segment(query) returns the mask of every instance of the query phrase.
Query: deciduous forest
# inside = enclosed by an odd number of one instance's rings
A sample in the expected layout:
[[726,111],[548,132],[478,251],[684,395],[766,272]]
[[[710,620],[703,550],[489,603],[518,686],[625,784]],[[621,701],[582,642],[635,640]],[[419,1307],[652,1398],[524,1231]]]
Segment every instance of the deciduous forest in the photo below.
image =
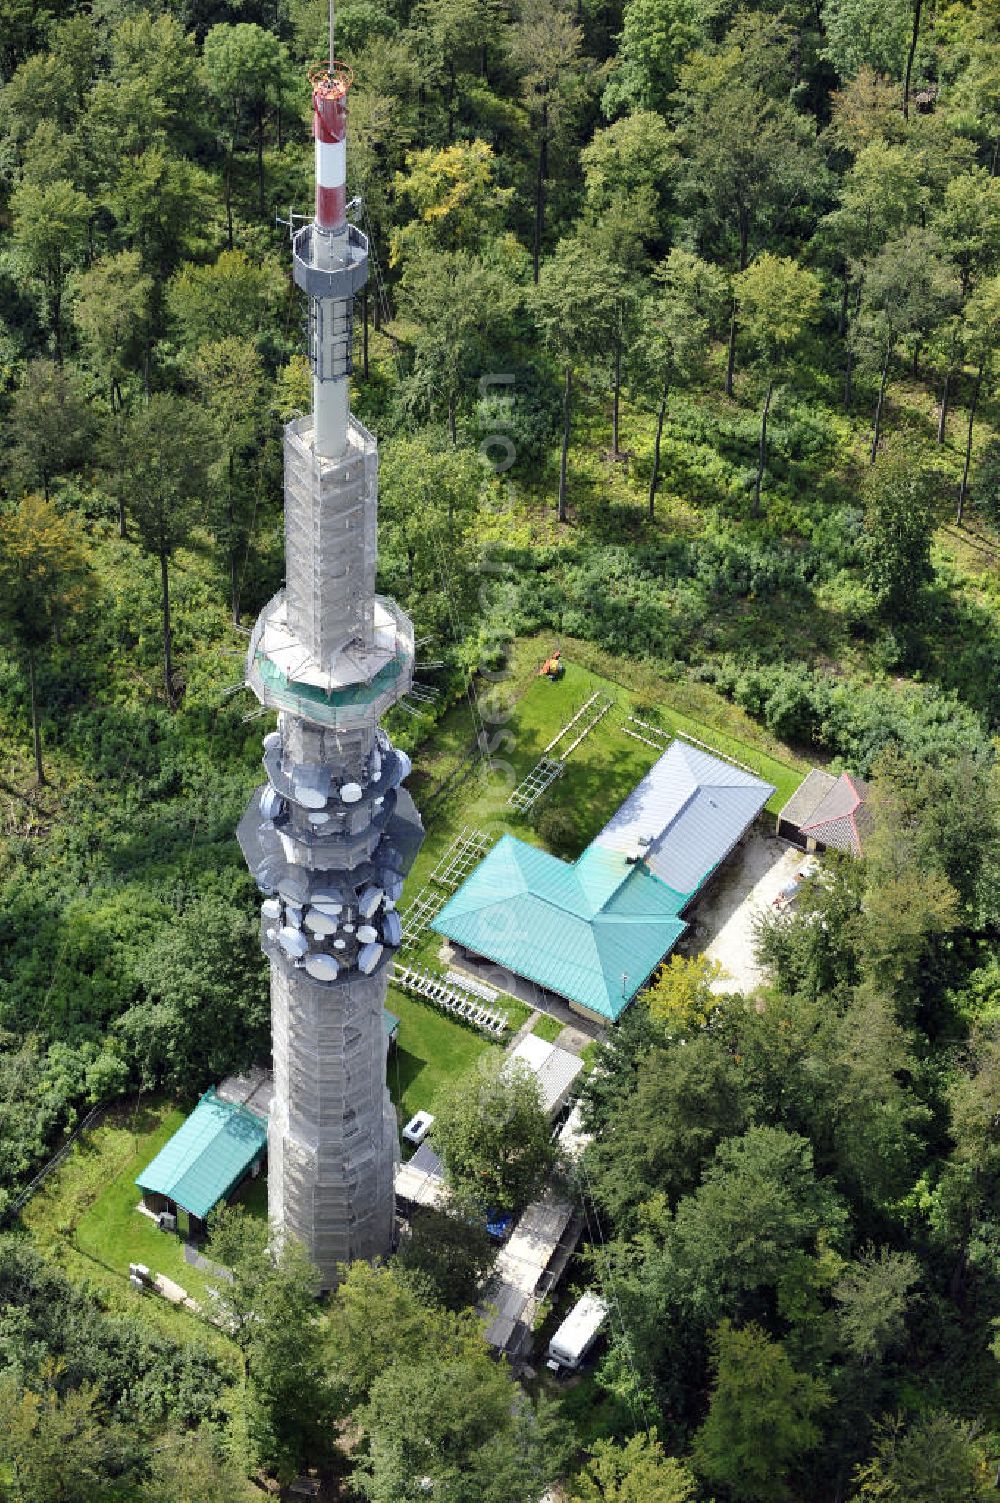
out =
[[874,833],[863,860],[842,860],[757,935],[767,980],[753,998],[718,996],[697,961],[673,962],[609,1034],[585,1086],[587,1259],[614,1301],[607,1344],[594,1375],[571,1390],[519,1384],[487,1354],[469,1302],[485,1252],[476,1237],[438,1228],[379,1270],[357,1265],[323,1307],[294,1246],[273,1259],[250,1218],[224,1211],[212,1243],[228,1268],[226,1329],[183,1330],[61,1267],[27,1237],[17,1215],[27,1184],[93,1105],[160,1093],[189,1103],[225,1073],[268,1055],[268,995],[254,890],[234,838],[268,728],[241,687],[249,624],[283,580],[281,425],[310,407],[304,304],[290,277],[289,221],[312,210],[309,63],[327,54],[327,0],[0,0],[0,1497],[20,1503],[243,1499],[318,1466],[334,1498],[537,1503],[554,1483],[571,1503],[965,1503],[993,1496],[1000,1471],[1000,561],[1000,3],[990,0],[340,0],[336,51],[352,69],[347,164],[351,216],[371,241],[372,278],[356,304],[352,406],[380,441],[379,585],[411,614],[434,693],[393,713],[392,735],[415,759],[454,704],[490,693],[519,642],[574,643],[613,677],[627,665],[813,763],[871,778]]

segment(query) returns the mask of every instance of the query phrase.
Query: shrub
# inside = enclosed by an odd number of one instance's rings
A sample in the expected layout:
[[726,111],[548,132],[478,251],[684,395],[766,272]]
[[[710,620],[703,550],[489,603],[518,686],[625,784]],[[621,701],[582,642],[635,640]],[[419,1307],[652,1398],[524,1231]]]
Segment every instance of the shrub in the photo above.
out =
[[979,457],[974,473],[971,494],[977,510],[991,522],[996,525],[1000,525],[1000,440],[995,439],[987,443]]
[[574,856],[579,850],[579,836],[573,817],[567,810],[556,805],[545,806],[535,821],[535,828],[552,852],[561,856]]

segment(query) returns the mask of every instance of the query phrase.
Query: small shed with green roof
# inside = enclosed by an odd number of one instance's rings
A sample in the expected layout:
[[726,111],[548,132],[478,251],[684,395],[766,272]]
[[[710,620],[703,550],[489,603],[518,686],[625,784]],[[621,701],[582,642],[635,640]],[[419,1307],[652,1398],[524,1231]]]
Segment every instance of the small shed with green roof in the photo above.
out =
[[136,1179],[148,1211],[184,1212],[201,1222],[247,1178],[259,1172],[268,1148],[266,1120],[241,1104],[223,1101],[212,1087],[202,1097],[193,1112]]

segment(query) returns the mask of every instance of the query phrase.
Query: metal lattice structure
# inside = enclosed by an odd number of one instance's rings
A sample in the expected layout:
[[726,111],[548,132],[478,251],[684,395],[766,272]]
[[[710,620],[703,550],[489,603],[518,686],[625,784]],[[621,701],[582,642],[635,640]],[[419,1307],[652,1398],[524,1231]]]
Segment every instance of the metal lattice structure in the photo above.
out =
[[403,989],[428,1001],[493,1037],[500,1038],[509,1028],[508,1014],[480,998],[479,989],[466,984],[463,979],[450,972],[443,978],[429,971],[397,962],[393,975],[393,982]]
[[492,847],[496,837],[465,826],[442,856],[428,878],[427,883],[401,914],[403,930],[401,949],[405,951],[414,947],[422,937],[449,897],[461,884]]
[[397,902],[424,831],[404,787],[411,763],[378,725],[381,715],[413,686],[413,626],[394,602],[376,596],[378,461],[376,441],[349,413],[352,298],[368,277],[367,239],[345,220],[346,103],[351,73],[334,61],[311,73],[316,151],[316,221],[293,234],[293,279],[308,296],[313,411],[287,426],[284,434],[286,586],[265,606],[251,634],[245,677],[264,709],[278,711],[278,729],[264,738],[265,784],[255,792],[239,826],[240,845],[262,892],[261,945],[270,962],[274,1088],[268,1123],[269,1217],[277,1229],[299,1237],[329,1287],[346,1261],[384,1256],[391,1250],[394,1222],[393,1177],[398,1154],[395,1114],[388,1094],[383,1010],[391,962],[403,934]]
[[541,758],[532,770],[510,794],[508,803],[523,813],[529,812],[542,796],[565,770],[566,761],[613,707],[613,701],[596,690],[584,703],[545,748]]
[[522,812],[530,811],[538,800],[565,770],[565,763],[560,760],[543,757],[526,777],[511,793],[508,800],[509,804]]
[[456,889],[489,850],[495,842],[494,836],[465,827],[444,854],[430,875],[429,881],[452,891]]

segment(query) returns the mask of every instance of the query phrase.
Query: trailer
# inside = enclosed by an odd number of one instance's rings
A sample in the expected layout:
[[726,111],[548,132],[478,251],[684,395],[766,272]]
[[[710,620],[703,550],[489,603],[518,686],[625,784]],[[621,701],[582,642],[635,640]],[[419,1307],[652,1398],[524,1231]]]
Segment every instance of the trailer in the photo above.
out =
[[607,1308],[603,1300],[588,1291],[576,1304],[557,1330],[550,1341],[547,1354],[547,1367],[555,1373],[563,1369],[574,1371],[578,1370],[597,1338],[607,1314]]

